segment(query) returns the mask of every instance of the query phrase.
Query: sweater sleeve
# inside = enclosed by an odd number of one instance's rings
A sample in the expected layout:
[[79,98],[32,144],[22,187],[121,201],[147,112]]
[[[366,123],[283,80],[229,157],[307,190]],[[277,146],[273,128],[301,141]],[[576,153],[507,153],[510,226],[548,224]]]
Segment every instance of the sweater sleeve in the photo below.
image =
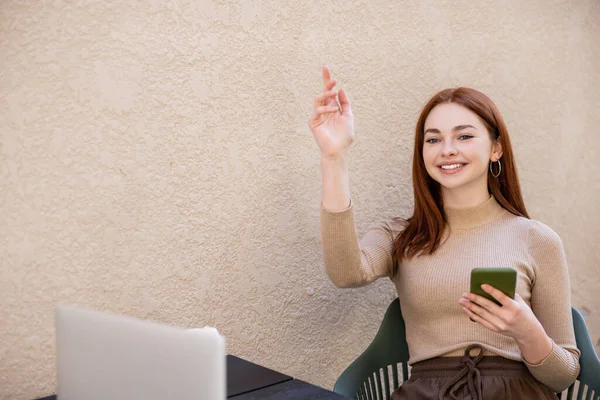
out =
[[393,255],[393,245],[394,239],[398,233],[399,220],[382,221],[368,230],[359,242],[355,225],[353,205],[351,204],[347,209],[339,212],[330,212],[321,205],[321,237],[324,263],[328,276],[337,287],[356,287],[363,286],[381,277],[392,277]]
[[532,221],[528,234],[528,247],[531,265],[534,271],[535,276],[531,291],[531,308],[552,341],[552,351],[543,361],[535,365],[525,363],[533,376],[553,390],[559,392],[569,387],[575,380],[579,373],[579,360],[580,352],[576,346],[572,317],[569,274],[565,255],[561,239],[552,229],[537,221]]

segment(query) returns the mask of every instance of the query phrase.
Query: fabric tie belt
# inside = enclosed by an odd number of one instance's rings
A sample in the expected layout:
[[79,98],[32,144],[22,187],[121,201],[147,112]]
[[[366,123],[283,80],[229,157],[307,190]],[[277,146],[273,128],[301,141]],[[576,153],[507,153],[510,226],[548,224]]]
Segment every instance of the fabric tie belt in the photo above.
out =
[[[461,400],[455,393],[467,384],[467,386],[472,400],[483,400],[481,374],[476,364],[482,359],[484,351],[483,346],[475,344],[466,348],[465,353],[460,362],[464,367],[455,375],[448,382],[442,389],[437,400],[444,400],[449,395],[452,400]],[[470,350],[478,349],[479,353],[472,358],[470,354]]]

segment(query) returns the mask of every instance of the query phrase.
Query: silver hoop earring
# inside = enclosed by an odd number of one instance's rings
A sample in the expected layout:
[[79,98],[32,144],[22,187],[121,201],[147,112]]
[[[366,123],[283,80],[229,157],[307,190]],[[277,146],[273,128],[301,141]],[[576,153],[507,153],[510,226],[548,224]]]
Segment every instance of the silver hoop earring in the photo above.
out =
[[492,165],[494,162],[490,162],[489,167],[490,172],[493,177],[497,178],[501,174],[502,168],[500,160],[497,161],[498,165],[498,170],[497,174],[494,174],[493,170]]

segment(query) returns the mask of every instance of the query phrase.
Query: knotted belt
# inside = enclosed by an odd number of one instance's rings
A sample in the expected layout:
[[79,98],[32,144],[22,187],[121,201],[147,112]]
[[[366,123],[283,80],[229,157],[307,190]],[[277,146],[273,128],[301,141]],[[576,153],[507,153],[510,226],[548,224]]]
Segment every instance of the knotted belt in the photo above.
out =
[[[456,394],[463,386],[467,385],[472,400],[483,400],[481,374],[476,365],[482,359],[484,350],[482,346],[475,344],[466,348],[465,353],[460,362],[464,366],[442,389],[437,400],[445,400],[448,394],[452,400],[460,400]],[[471,358],[470,351],[474,349],[478,349],[479,353]]]

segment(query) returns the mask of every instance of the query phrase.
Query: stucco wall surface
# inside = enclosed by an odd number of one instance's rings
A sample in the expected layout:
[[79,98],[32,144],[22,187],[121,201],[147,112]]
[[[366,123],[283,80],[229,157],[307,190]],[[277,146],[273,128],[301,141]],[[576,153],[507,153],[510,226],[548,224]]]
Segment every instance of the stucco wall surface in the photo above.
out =
[[393,284],[384,280],[360,289],[338,290],[328,280],[322,267],[319,234],[320,177],[318,152],[306,124],[314,98],[321,89],[320,65],[327,62],[353,102],[357,135],[352,154],[351,181],[360,234],[380,218],[410,215],[412,204],[410,165],[413,131],[419,109],[432,94],[445,87],[464,85],[483,90],[496,101],[508,124],[516,152],[526,203],[532,216],[553,227],[563,239],[570,266],[574,305],[584,312],[595,345],[600,344],[600,324],[598,227],[600,92],[600,3],[595,0],[551,1],[359,1],[299,2],[288,0],[186,1],[7,1],[0,2],[0,399],[29,399],[55,392],[54,306],[62,302],[185,327],[216,326],[227,338],[229,352],[329,389],[344,368],[368,345],[377,328],[385,308],[395,296]]

